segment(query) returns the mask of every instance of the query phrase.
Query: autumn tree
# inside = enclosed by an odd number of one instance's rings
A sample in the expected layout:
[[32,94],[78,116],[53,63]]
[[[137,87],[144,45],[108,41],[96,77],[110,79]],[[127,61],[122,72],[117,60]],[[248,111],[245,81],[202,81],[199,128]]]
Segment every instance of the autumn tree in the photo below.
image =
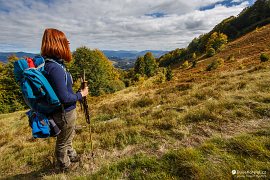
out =
[[212,33],[206,45],[206,48],[207,52],[210,48],[212,48],[216,51],[223,47],[226,43],[227,45],[228,39],[227,35],[222,33],[215,32],[213,33]]
[[111,93],[121,89],[124,88],[124,84],[120,79],[120,74],[113,66],[111,61],[109,61],[102,51],[96,49],[92,50],[86,47],[81,47],[76,49],[76,50],[73,54],[74,61],[74,65],[71,67],[73,73],[78,74],[82,74],[84,69],[86,73],[86,79],[88,80],[89,84],[89,89],[92,95],[96,96],[100,95],[104,93]]

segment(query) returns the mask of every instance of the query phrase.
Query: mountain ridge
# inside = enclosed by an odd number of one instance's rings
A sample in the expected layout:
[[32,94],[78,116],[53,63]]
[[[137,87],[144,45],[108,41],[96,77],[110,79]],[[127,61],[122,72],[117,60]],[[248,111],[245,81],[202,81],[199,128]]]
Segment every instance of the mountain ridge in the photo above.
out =
[[[143,55],[147,52],[152,52],[154,56],[158,58],[162,55],[170,51],[156,50],[145,50],[141,51],[125,50],[102,50],[102,51],[109,59],[113,57],[121,60],[122,59],[135,60],[138,56],[142,56]],[[3,62],[7,62],[8,55],[9,56],[15,54],[16,56],[20,58],[24,56],[31,57],[33,57],[38,54],[34,53],[31,53],[19,51],[20,52],[0,52],[0,61]]]

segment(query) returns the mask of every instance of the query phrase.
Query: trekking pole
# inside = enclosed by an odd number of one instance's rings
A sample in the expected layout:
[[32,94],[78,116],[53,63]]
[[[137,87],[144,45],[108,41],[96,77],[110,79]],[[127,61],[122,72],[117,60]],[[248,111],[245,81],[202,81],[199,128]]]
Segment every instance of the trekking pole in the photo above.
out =
[[[88,123],[90,138],[91,154],[91,155],[94,160],[93,146],[92,135],[91,123],[89,109],[86,96],[84,97],[83,98],[81,104],[83,108],[84,113],[86,121],[87,125]],[[87,88],[87,81],[85,79],[85,69],[83,72],[83,77],[81,77],[81,87],[83,90],[86,86]]]

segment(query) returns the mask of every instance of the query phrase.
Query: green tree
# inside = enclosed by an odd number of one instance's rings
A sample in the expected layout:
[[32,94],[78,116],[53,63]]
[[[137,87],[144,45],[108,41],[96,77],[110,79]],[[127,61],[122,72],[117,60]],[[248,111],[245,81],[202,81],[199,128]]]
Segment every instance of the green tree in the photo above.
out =
[[198,50],[199,42],[199,38],[194,38],[190,43],[187,48],[189,52],[199,51]]
[[86,73],[86,79],[88,80],[89,84],[89,89],[92,95],[96,96],[100,95],[104,93],[111,93],[121,89],[125,87],[124,83],[120,80],[120,73],[114,68],[112,64],[103,53],[102,51],[96,49],[92,50],[86,47],[79,47],[81,48],[77,48],[73,55],[74,60],[73,71],[74,72],[78,74],[82,74],[84,69]]
[[145,74],[145,67],[146,65],[145,64],[144,57],[138,57],[135,63],[134,70],[136,74],[141,74],[141,75]]
[[147,52],[144,56],[145,68],[145,74],[149,77],[153,76],[155,73],[158,66],[158,65],[155,58],[151,52]]

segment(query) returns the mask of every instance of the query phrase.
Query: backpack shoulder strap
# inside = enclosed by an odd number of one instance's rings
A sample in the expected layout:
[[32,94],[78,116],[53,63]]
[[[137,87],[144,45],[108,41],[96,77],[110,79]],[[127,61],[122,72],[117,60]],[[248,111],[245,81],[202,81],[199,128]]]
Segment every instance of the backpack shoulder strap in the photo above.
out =
[[52,62],[58,64],[62,69],[63,67],[63,69],[65,73],[65,82],[67,86],[67,74],[66,69],[63,65],[52,59],[46,58],[45,61],[47,61]]
[[[46,57],[45,62],[47,61],[55,63],[62,67],[65,73],[65,82],[67,86],[67,74],[66,69],[63,65],[52,59],[47,58]],[[64,108],[64,104],[61,104],[62,112],[64,112],[62,115],[62,117],[65,121],[67,123],[66,117],[65,116],[66,112]]]
[[42,56],[35,56],[33,60],[34,60],[34,64],[36,68],[37,69],[41,71],[41,72],[44,71],[45,60],[44,59]]

